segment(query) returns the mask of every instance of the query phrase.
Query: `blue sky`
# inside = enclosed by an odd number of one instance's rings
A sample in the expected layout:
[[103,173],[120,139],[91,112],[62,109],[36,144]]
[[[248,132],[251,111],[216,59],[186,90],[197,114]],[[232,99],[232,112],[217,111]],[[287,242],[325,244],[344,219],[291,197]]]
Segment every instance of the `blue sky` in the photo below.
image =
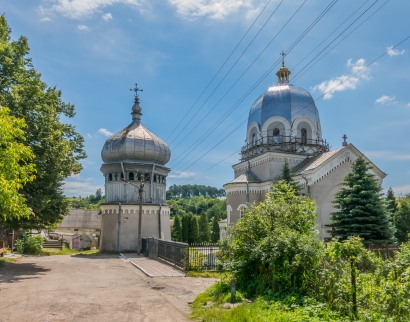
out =
[[[332,6],[286,56],[286,65],[291,71],[291,82],[310,91],[319,110],[323,135],[334,149],[341,146],[343,134],[388,175],[383,188],[394,187],[396,194],[410,193],[410,39],[391,49],[410,35],[410,2],[401,0],[325,0],[218,0],[0,0],[0,7],[12,29],[13,39],[23,35],[28,37],[34,65],[48,84],[62,90],[64,100],[75,105],[77,114],[71,121],[84,137],[88,158],[83,161],[83,172],[66,180],[65,190],[67,195],[88,195],[104,184],[100,169],[101,161],[100,153],[107,136],[130,124],[133,95],[129,90],[136,82],[145,91],[140,95],[144,125],[170,145],[172,156],[168,166],[172,168],[168,184],[196,183],[219,187],[234,178],[231,165],[239,161],[239,151],[245,140],[247,113],[254,100],[276,81],[276,67],[247,97],[241,99],[266,71],[278,61],[280,51],[287,51],[327,6]],[[209,87],[204,90],[250,27],[252,27]],[[219,126],[211,129],[232,106],[236,106]],[[387,53],[368,67],[363,68],[384,53]],[[192,151],[195,141],[202,142]],[[185,115],[185,120],[175,129]]]

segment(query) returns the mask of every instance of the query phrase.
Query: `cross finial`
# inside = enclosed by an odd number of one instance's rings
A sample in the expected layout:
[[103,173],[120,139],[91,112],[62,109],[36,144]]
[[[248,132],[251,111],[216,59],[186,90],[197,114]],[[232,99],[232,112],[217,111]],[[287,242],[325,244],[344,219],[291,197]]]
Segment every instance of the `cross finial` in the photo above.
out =
[[347,144],[348,144],[346,140],[347,140],[347,137],[345,133],[343,137],[342,137],[344,140],[342,144],[342,146],[347,146]]
[[135,83],[135,87],[134,89],[130,89],[130,91],[134,91],[135,93],[135,102],[138,103],[139,101],[138,92],[142,92],[144,90],[139,88],[138,87],[137,83]]
[[282,57],[282,67],[284,67],[284,59],[287,54],[284,52],[284,50],[282,50],[282,52],[280,54]]

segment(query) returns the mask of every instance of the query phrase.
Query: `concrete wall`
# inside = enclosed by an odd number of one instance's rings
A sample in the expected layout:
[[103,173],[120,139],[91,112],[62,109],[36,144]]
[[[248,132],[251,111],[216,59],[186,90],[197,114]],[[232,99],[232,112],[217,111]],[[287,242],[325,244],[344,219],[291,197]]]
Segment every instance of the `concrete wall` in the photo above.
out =
[[[119,251],[124,252],[133,252],[137,251],[138,226],[138,205],[122,205],[120,219],[118,215],[118,205],[101,205],[102,214],[102,223],[101,250],[107,252],[117,252],[118,228],[120,232]],[[159,216],[159,205],[152,204],[148,205],[146,203],[143,207],[141,237],[154,237],[166,240],[171,240],[170,225],[170,206],[161,206],[161,213]],[[158,230],[161,225],[161,232]]]

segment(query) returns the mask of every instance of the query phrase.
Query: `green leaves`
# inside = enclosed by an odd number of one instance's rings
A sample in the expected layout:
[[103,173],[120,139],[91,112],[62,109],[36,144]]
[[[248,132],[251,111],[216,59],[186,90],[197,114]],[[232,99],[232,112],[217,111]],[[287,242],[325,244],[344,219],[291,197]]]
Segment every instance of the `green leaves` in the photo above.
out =
[[74,106],[62,101],[61,92],[54,87],[50,87],[40,79],[41,74],[34,69],[30,58],[27,58],[29,48],[27,39],[23,36],[13,42],[10,37],[11,31],[3,14],[0,18],[0,105],[8,107],[11,115],[23,120],[27,126],[23,129],[25,139],[17,139],[18,142],[30,147],[35,157],[34,162],[37,171],[35,179],[19,187],[20,194],[24,195],[26,205],[31,208],[34,216],[18,216],[3,218],[8,226],[14,228],[24,228],[43,229],[54,225],[62,219],[63,215],[68,214],[69,201],[64,197],[62,187],[64,179],[73,174],[79,173],[82,167],[79,161],[86,157],[83,147],[84,138],[77,133],[72,125],[61,122],[62,118],[70,118],[74,116]]
[[26,204],[26,198],[19,192],[25,184],[32,182],[35,178],[35,167],[32,161],[34,157],[31,149],[22,143],[25,139],[23,130],[26,126],[24,121],[9,115],[9,109],[0,106],[0,221],[16,219],[27,218],[32,215],[32,210]]

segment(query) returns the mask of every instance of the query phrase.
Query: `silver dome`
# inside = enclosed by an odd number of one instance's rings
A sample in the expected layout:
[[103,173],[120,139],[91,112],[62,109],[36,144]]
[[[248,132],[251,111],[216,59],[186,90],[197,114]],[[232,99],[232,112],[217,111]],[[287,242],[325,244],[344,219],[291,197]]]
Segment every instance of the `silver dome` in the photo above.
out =
[[141,116],[141,108],[137,96],[135,103],[132,109],[133,120],[131,124],[122,130],[108,138],[104,145],[101,154],[102,159],[104,163],[133,162],[149,163],[161,165],[165,165],[170,159],[170,150],[167,144],[151,132],[140,122]]
[[254,102],[250,110],[248,121],[248,126],[253,122],[257,122],[261,127],[265,121],[274,116],[279,116],[283,117],[289,121],[291,125],[298,116],[309,116],[315,123],[320,123],[319,114],[314,101],[310,94],[305,89],[293,85],[289,83],[289,79],[290,71],[283,65],[277,73],[278,77],[278,83],[274,86],[271,87]]

